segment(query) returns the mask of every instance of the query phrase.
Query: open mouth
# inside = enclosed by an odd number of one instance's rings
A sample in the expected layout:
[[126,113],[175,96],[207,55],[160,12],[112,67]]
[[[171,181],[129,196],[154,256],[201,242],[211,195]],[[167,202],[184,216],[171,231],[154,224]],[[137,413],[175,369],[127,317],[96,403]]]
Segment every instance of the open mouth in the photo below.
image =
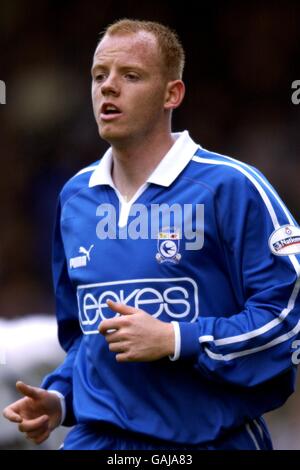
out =
[[105,116],[106,117],[115,115],[119,115],[121,112],[121,110],[116,106],[112,104],[106,103],[102,105],[101,110],[101,117]]

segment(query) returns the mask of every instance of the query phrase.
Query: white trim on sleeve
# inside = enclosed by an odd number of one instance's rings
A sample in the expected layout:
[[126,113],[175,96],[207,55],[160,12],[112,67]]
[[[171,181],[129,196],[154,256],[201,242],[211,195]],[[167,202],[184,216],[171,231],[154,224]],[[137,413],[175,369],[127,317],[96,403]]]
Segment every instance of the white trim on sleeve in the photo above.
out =
[[56,390],[48,390],[48,392],[52,393],[58,396],[60,400],[61,410],[61,419],[59,424],[61,425],[64,421],[66,416],[66,407],[65,398],[62,394],[62,393]]
[[[202,164],[221,165],[233,168],[237,170],[246,176],[256,188],[266,206],[275,230],[280,226],[275,210],[269,197],[266,190],[269,191],[280,205],[289,222],[293,225],[293,221],[287,209],[270,185],[266,183],[258,173],[247,165],[232,159],[232,162],[222,161],[212,158],[206,158],[194,156],[192,160]],[[300,290],[300,265],[295,255],[289,255],[288,257],[295,270],[297,277],[293,290],[287,304],[283,309],[279,316],[258,328],[239,335],[216,339],[210,335],[199,336],[199,343],[210,341],[214,343],[216,346],[227,345],[244,341],[260,336],[269,331],[285,320],[289,313],[294,309],[296,300]],[[275,339],[260,347],[252,348],[229,354],[216,354],[206,347],[205,351],[210,358],[216,360],[225,361],[264,350],[274,346],[275,345],[288,340],[299,332],[300,328],[300,320],[295,327],[287,333]]]
[[179,324],[177,321],[171,321],[172,326],[173,324],[175,339],[175,345],[174,352],[173,356],[169,356],[169,358],[171,361],[175,361],[179,359],[181,350],[181,336]]

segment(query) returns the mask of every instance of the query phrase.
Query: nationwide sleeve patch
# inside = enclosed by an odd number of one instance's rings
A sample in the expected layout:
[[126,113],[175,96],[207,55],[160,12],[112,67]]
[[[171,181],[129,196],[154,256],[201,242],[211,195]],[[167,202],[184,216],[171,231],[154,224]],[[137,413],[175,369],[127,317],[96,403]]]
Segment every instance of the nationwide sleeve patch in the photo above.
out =
[[284,256],[296,254],[300,254],[300,228],[292,225],[284,225],[274,231],[271,235],[269,239],[269,246],[272,253],[279,256]]

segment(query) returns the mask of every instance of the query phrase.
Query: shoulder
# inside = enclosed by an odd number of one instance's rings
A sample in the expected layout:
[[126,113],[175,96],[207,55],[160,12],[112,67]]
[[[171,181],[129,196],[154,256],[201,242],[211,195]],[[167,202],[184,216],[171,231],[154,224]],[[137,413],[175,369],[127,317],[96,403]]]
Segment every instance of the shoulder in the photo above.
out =
[[199,148],[193,157],[191,163],[191,172],[195,177],[206,181],[215,192],[224,189],[228,190],[230,188],[237,189],[240,187],[249,188],[261,194],[264,191],[272,186],[265,177],[257,168],[232,157],[214,152],[201,148]]
[[63,187],[60,194],[61,204],[64,205],[66,201],[70,199],[73,196],[77,194],[81,191],[89,187],[89,181],[91,176],[93,172],[97,167],[100,161],[98,160],[93,163],[85,167],[80,170],[67,181]]
[[292,216],[275,189],[264,175],[256,168],[250,165],[228,156],[208,151],[204,149],[200,148],[195,154],[192,160],[191,170],[201,179],[205,179],[206,184],[210,185],[214,192],[219,209],[231,212],[235,214],[242,210],[246,211],[250,206],[252,211],[262,211],[269,214],[271,220],[275,228],[279,224],[296,224]]

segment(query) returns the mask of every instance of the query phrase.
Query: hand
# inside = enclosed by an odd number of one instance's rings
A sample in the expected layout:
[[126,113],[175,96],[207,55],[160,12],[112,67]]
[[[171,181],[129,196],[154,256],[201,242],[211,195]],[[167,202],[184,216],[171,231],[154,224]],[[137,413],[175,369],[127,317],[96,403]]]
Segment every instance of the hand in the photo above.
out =
[[16,384],[17,390],[22,393],[24,397],[8,406],[2,411],[5,418],[12,422],[17,423],[20,431],[26,433],[26,437],[30,439],[38,445],[48,438],[52,430],[60,424],[61,416],[61,406],[59,397],[53,393],[52,393],[40,388],[29,386],[19,380]]
[[116,359],[118,362],[149,361],[154,361],[166,356],[174,354],[175,342],[173,325],[159,320],[142,310],[109,300],[106,302],[112,310],[119,313],[119,317],[104,320],[100,323],[99,332],[104,335],[109,346],[110,351],[116,353]]

